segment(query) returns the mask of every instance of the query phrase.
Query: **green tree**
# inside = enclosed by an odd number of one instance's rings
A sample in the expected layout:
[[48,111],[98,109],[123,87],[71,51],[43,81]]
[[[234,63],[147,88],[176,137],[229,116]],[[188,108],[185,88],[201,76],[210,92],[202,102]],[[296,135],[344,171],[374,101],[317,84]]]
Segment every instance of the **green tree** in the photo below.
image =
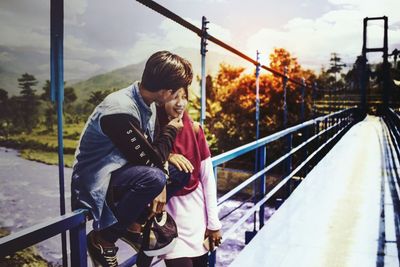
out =
[[32,132],[32,129],[37,125],[39,116],[39,99],[35,92],[36,91],[32,87],[37,85],[38,82],[34,76],[25,72],[18,80],[19,88],[21,88],[20,96],[19,101],[20,101],[21,115],[22,124],[24,128],[28,133]]
[[47,131],[53,131],[54,129],[53,127],[56,122],[56,106],[50,100],[50,81],[48,80],[47,79],[45,84],[42,88],[44,92],[40,95],[40,97],[45,103],[45,109],[44,113],[45,119],[44,123]]
[[7,91],[1,88],[0,89],[0,136],[8,136],[9,129],[11,122],[10,113],[10,105]]
[[98,90],[100,91],[95,91],[91,92],[91,93],[88,100],[86,101],[94,107],[101,103],[103,100],[110,92],[109,90],[103,90],[105,91]]
[[[40,98],[44,101],[46,106],[44,114],[45,116],[45,126],[48,131],[53,131],[53,127],[56,123],[57,115],[56,103],[50,102],[50,82],[48,79],[42,89],[45,91],[41,94]],[[75,91],[73,87],[64,87],[64,106],[63,112],[66,118],[66,122],[69,123],[74,121],[74,116],[75,116],[74,112],[73,103],[77,98]],[[64,86],[67,84],[64,82]]]

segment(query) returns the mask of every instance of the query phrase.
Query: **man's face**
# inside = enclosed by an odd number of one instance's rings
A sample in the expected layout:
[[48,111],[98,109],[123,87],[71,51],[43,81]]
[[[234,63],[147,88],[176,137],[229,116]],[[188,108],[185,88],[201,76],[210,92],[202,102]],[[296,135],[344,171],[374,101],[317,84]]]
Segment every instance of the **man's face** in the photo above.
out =
[[163,105],[167,102],[172,101],[170,100],[174,99],[174,98],[178,91],[177,90],[174,94],[173,91],[170,89],[163,89],[158,92],[157,99],[155,101],[157,105]]

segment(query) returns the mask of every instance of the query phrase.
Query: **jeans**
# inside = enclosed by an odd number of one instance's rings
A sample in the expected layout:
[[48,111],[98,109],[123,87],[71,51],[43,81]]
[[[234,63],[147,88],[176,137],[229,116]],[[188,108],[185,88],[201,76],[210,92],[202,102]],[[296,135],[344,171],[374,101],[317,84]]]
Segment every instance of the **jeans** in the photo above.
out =
[[107,202],[117,219],[117,223],[100,231],[103,238],[108,241],[114,243],[120,237],[118,233],[124,230],[134,222],[138,221],[142,224],[147,217],[147,208],[154,198],[160,194],[166,184],[167,196],[167,201],[178,191],[186,185],[190,177],[190,173],[186,173],[179,170],[173,166],[169,166],[170,182],[167,183],[165,172],[157,168],[145,166],[137,166],[128,164],[113,172],[111,178],[108,191]]

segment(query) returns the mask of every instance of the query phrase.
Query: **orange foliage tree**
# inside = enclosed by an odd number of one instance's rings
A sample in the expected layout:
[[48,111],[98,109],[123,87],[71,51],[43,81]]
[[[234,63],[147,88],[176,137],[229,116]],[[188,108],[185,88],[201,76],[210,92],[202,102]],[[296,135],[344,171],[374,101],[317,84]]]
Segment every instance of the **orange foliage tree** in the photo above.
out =
[[[238,146],[255,140],[256,133],[255,114],[256,82],[254,73],[249,74],[245,72],[245,68],[222,64],[215,78],[208,75],[206,83],[207,98],[206,131],[209,140],[214,154],[218,154]],[[283,125],[283,93],[282,78],[265,72],[261,70],[259,91],[260,99],[260,138],[282,129]],[[300,80],[304,77],[308,81],[315,79],[314,73],[309,70],[304,70],[298,63],[296,58],[292,57],[288,51],[281,49],[275,49],[270,56],[270,67],[283,73],[285,65],[287,68],[289,77]],[[301,95],[301,91],[299,87],[289,82],[287,88],[288,119],[289,125],[300,123]],[[305,111],[306,119],[311,116],[311,92],[306,89],[305,106]]]

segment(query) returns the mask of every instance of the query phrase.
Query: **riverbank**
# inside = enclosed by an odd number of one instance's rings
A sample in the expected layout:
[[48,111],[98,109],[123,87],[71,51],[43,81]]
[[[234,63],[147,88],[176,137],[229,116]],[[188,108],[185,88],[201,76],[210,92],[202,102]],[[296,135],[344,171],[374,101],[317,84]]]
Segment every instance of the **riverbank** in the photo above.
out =
[[[19,150],[22,158],[52,165],[58,164],[58,140],[57,131],[49,131],[42,127],[38,127],[33,130],[32,133],[23,133],[7,136],[0,136],[0,146]],[[65,167],[72,167],[75,149],[78,143],[81,132],[85,124],[81,123],[79,124],[74,124],[66,125],[63,130],[63,150]]]
[[[16,252],[14,255],[8,256],[4,258],[0,258],[0,267],[12,267],[16,266],[33,267],[43,267],[54,266],[45,260],[39,253],[35,246],[33,246],[28,248],[21,251]],[[4,228],[0,228],[0,237],[6,236],[10,234],[10,231]]]

